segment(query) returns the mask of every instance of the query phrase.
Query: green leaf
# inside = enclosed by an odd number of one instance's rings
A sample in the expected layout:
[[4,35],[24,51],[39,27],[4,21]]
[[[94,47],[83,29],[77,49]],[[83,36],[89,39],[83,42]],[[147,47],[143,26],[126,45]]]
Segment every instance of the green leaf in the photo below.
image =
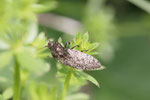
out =
[[43,73],[48,71],[49,69],[49,67],[48,62],[47,64],[44,60],[34,57],[36,51],[32,48],[24,48],[24,51],[21,52],[17,54],[17,57],[19,62],[22,66],[24,68],[28,70],[36,73],[41,75]]
[[89,95],[84,93],[75,93],[77,94],[73,94],[66,97],[66,100],[89,100]]
[[9,65],[12,59],[12,53],[8,51],[4,51],[6,52],[0,52],[0,69],[7,66],[8,65]]
[[100,68],[93,70],[90,71],[95,71],[107,69],[106,68],[105,66],[100,66]]
[[102,66],[98,69],[96,70],[103,70],[107,68],[104,66]]
[[89,38],[89,36],[88,32],[87,32],[83,34],[83,40],[87,42]]
[[99,45],[100,44],[96,42],[91,44],[92,48],[92,50],[96,49]]
[[13,95],[13,89],[12,88],[8,88],[2,93],[4,94],[2,94],[5,99],[10,99]]
[[147,0],[127,0],[130,2],[134,4],[140,8],[144,10],[149,13],[150,13],[150,2]]
[[[76,74],[75,75],[76,71],[76,70],[72,68],[73,76],[72,74],[71,79],[69,85],[69,92],[74,92],[80,89],[80,87],[86,84],[87,82],[84,78],[79,76]],[[66,74],[69,72],[67,71],[71,68],[68,66],[63,65],[59,63],[57,65],[58,70],[57,75],[59,77],[59,81],[63,83],[65,80],[64,80],[66,76]]]
[[80,40],[81,38],[81,34],[82,33],[78,32],[75,38],[77,41],[77,39]]
[[81,71],[78,71],[78,72],[80,76],[81,77],[82,77],[87,80],[91,82],[100,88],[100,86],[96,79],[90,75],[85,73]]
[[56,100],[56,98],[57,88],[52,88],[50,92],[48,87],[49,86],[43,83],[34,83],[36,82],[32,83],[29,87],[29,91],[31,100]]
[[[48,41],[46,39],[45,33],[41,32],[43,33],[40,33],[32,43],[33,46],[37,48],[41,48],[47,45]],[[43,50],[42,48],[41,50]]]
[[91,55],[97,54],[98,53],[91,51],[95,49],[99,46],[99,43],[91,43],[88,41],[89,37],[88,32],[87,32],[83,34],[79,33],[77,34],[74,40],[71,45],[71,47],[76,46],[74,45],[78,45],[80,46],[75,48],[75,49],[80,51],[83,50],[87,50],[89,51],[85,51],[83,52]]
[[58,41],[63,47],[64,45],[61,37],[59,37]]
[[36,22],[32,22],[28,27],[28,33],[26,37],[26,40],[25,41],[27,44],[33,42],[35,39],[37,35],[38,31],[38,27]]
[[1,94],[0,95],[0,100],[6,100]]
[[52,9],[56,8],[57,4],[57,2],[53,0],[54,1],[50,0],[52,1],[48,1],[41,4],[33,4],[32,7],[34,12],[39,13],[46,11],[52,10]]
[[57,100],[57,94],[58,90],[55,86],[51,91],[49,95],[48,93],[49,97],[49,100]]
[[13,83],[13,75],[12,77],[13,73],[13,70],[12,69],[13,65],[9,64],[11,65],[7,67],[4,67],[4,68],[0,70],[0,88],[5,88],[3,89],[10,87]]
[[9,48],[10,47],[9,44],[8,44],[3,40],[0,38],[0,50],[4,50]]
[[97,52],[88,52],[89,55],[96,55],[100,53]]

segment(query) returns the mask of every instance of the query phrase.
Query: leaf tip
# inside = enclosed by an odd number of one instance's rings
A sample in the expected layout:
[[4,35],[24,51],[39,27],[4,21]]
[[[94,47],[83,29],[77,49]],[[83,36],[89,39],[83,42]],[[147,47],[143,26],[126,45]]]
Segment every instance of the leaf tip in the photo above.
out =
[[97,70],[105,70],[107,68],[104,66],[99,66],[101,67]]

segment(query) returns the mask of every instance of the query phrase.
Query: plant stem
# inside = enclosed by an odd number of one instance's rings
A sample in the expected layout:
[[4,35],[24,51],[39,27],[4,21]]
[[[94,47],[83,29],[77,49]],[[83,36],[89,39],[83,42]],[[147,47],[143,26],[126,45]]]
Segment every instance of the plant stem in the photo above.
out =
[[20,82],[21,84],[20,79],[20,66],[17,59],[16,55],[14,55],[14,63],[15,61],[14,68],[14,86],[13,91],[14,95],[13,100],[20,100],[20,94],[21,86]]
[[64,85],[60,99],[60,100],[64,100],[65,98],[66,92],[68,88],[71,77],[72,73],[72,70],[71,67],[67,74]]

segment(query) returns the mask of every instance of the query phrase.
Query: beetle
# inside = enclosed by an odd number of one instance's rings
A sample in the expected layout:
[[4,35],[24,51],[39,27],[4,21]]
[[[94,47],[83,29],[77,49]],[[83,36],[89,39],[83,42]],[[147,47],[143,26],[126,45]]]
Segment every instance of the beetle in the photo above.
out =
[[48,47],[50,50],[52,54],[53,58],[54,58],[58,61],[57,62],[61,61],[62,64],[67,65],[74,68],[81,70],[95,70],[100,68],[101,66],[100,62],[95,58],[92,56],[82,52],[82,51],[75,50],[74,48],[80,45],[77,45],[71,48],[67,48],[67,44],[68,46],[69,42],[66,43],[64,48],[59,42],[51,41],[49,39],[48,45],[44,47]]

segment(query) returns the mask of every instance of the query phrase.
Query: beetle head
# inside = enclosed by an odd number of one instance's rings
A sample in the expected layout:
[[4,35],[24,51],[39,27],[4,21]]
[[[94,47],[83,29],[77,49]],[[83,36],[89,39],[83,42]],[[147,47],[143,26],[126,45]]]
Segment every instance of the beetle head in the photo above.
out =
[[44,47],[52,48],[54,44],[54,41],[50,41],[49,39],[48,45]]

